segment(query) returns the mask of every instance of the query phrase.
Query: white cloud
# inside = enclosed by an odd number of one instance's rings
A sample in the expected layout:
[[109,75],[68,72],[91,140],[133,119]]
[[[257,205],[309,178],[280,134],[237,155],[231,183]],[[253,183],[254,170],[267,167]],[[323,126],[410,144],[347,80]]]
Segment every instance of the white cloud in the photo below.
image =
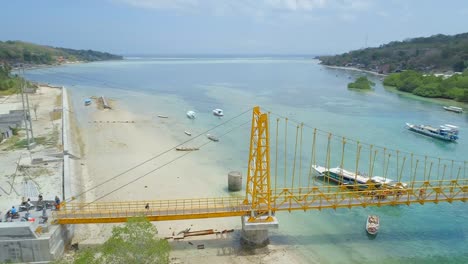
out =
[[368,0],[112,0],[110,1],[123,3],[142,8],[167,9],[207,8],[212,10],[216,10],[220,8],[230,7],[238,9],[253,8],[259,9],[293,11],[308,11],[323,8],[335,8],[358,9],[365,9],[369,7],[372,1]]

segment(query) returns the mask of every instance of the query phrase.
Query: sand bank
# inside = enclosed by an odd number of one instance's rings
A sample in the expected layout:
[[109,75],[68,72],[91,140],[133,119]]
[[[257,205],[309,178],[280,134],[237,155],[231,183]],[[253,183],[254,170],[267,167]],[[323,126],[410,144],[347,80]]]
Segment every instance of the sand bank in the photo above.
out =
[[[226,192],[228,171],[217,164],[202,147],[199,151],[188,153],[174,151],[174,147],[182,142],[173,135],[182,131],[172,131],[168,125],[172,118],[165,119],[149,116],[137,115],[126,109],[122,102],[113,101],[113,109],[99,109],[94,104],[82,110],[89,113],[80,124],[80,133],[84,143],[84,152],[79,167],[83,184],[82,189],[87,190],[107,180],[112,179],[106,184],[86,193],[84,200],[88,202],[96,200],[103,201],[122,201],[212,197],[229,196]],[[171,256],[173,263],[205,263],[209,262],[226,263],[257,263],[261,262],[278,263],[303,263],[287,249],[277,246],[270,246],[255,253],[243,251],[239,245],[241,222],[239,217],[157,222],[154,223],[162,237],[166,237],[185,229],[197,230],[212,229],[218,230],[235,229],[234,232],[220,236],[213,235],[189,238],[171,242],[173,249]],[[109,237],[113,224],[79,225],[76,230],[75,241],[82,245],[102,243]],[[200,145],[208,140],[204,137],[196,140],[193,144]],[[195,245],[203,244],[206,248],[199,251]],[[141,180],[134,180],[146,174]],[[244,195],[243,191],[237,195]],[[164,112],[163,108],[158,112]]]

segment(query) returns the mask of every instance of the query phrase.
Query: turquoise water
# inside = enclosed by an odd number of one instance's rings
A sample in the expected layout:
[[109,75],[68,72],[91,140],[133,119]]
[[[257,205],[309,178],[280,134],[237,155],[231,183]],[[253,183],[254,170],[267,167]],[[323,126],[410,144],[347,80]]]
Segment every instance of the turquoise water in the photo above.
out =
[[[344,166],[354,171],[356,141],[400,150],[402,156],[413,152],[420,161],[424,155],[458,161],[468,160],[468,115],[443,111],[441,101],[422,100],[385,89],[377,76],[367,75],[377,84],[371,92],[350,91],[345,87],[349,81],[364,73],[325,68],[313,60],[304,58],[180,58],[168,59],[148,58],[121,61],[83,64],[33,70],[26,73],[29,79],[70,87],[79,119],[83,120],[87,110],[82,106],[84,99],[92,95],[103,95],[117,100],[133,111],[154,115],[159,114],[176,115],[174,126],[187,127],[196,133],[213,127],[248,110],[256,104],[271,112],[271,139],[275,139],[275,117],[289,116],[287,143],[284,142],[284,119],[280,120],[278,168],[271,168],[274,174],[278,173],[278,185],[282,185],[286,166],[286,182],[290,182],[295,151],[297,153],[296,168],[296,179],[307,180],[307,168],[311,158],[310,152],[312,128],[319,128],[316,162],[324,165],[328,131],[333,132],[331,166],[339,165],[341,154],[341,136],[348,138]],[[286,246],[302,253],[308,259],[322,263],[468,263],[468,216],[466,203],[447,204],[401,207],[342,209],[335,211],[279,213],[280,229],[272,234],[271,243]],[[218,164],[229,170],[247,170],[247,163],[251,113],[247,112],[227,124],[215,129],[214,133],[220,135],[227,133],[222,140],[223,151],[209,147]],[[404,127],[406,122],[437,125],[448,123],[460,126],[460,140],[456,143],[446,143],[409,132]],[[367,237],[364,230],[365,217],[371,213],[380,215],[382,224],[380,234],[374,239]],[[395,152],[391,152],[393,160],[386,173],[381,147],[378,152],[374,175],[388,173],[389,178],[397,178],[399,174],[396,168]],[[431,178],[455,178],[458,170],[447,166],[447,173],[435,162]],[[295,120],[305,123],[302,151],[294,149],[296,126]],[[362,163],[358,170],[368,171],[369,145],[363,145]],[[215,108],[225,109],[224,119],[213,118],[211,110]],[[196,110],[198,117],[194,122],[184,117],[186,110]],[[403,180],[409,180],[409,162],[401,176]],[[467,178],[463,169],[460,177]],[[272,149],[273,161],[276,144]],[[283,158],[287,151],[285,167]]]

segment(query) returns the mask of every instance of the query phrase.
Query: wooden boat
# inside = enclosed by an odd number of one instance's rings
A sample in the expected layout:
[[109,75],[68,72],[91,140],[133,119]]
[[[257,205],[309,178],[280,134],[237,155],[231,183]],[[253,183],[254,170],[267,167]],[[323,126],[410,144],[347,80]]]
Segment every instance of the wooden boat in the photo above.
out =
[[157,117],[162,118],[168,118],[168,116],[161,115],[157,115]]
[[220,140],[218,138],[213,135],[209,134],[207,134],[207,138],[215,142],[218,142]]
[[184,131],[185,134],[189,136],[193,135],[190,133],[192,132],[187,131]]
[[366,223],[366,229],[367,233],[371,235],[375,235],[377,234],[379,229],[380,223],[379,217],[376,215],[368,215]]
[[199,150],[199,148],[193,147],[176,147],[176,150],[179,151],[195,151]]

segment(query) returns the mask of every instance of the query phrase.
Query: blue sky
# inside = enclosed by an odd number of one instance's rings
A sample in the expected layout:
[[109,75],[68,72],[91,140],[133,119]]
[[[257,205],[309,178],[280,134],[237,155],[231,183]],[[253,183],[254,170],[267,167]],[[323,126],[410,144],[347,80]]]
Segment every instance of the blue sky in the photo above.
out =
[[0,29],[0,40],[21,40],[47,45],[81,49],[92,49],[122,54],[324,54],[339,53],[368,46],[377,46],[391,41],[436,34],[456,34],[468,31],[468,1],[464,0],[279,0],[85,0],[75,1],[53,0],[23,0],[21,1],[6,1],[1,4],[3,25]]

